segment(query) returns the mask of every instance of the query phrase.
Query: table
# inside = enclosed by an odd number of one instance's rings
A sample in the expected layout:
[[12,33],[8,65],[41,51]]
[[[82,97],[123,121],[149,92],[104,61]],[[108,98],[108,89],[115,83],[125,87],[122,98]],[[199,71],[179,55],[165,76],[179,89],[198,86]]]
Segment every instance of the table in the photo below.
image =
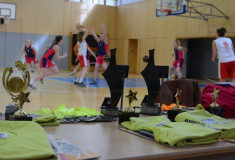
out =
[[230,159],[234,159],[235,153],[235,144],[227,142],[222,141],[214,144],[207,145],[203,145],[180,147],[171,147],[163,145],[129,133],[119,130],[118,122],[99,122],[93,123],[84,123],[62,124],[58,126],[45,126],[44,128],[47,133],[56,135],[79,146],[83,148],[91,151],[102,156],[100,159],[133,159],[137,160],[142,159],[188,159],[192,160],[193,159],[223,159],[223,160]]

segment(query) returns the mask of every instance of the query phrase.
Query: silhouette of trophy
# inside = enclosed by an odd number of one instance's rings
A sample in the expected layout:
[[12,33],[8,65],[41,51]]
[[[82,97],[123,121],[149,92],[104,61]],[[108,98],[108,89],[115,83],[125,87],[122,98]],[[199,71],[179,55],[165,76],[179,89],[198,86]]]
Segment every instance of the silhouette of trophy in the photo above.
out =
[[27,121],[31,121],[32,119],[22,108],[24,103],[26,102],[30,102],[28,98],[30,92],[24,93],[28,86],[30,81],[30,75],[26,65],[19,61],[16,61],[15,64],[16,69],[21,73],[22,79],[19,77],[11,77],[13,71],[12,67],[8,68],[5,68],[2,78],[3,85],[8,94],[10,94],[12,98],[13,102],[10,104],[9,104],[6,106],[5,117],[6,120],[14,120],[18,121],[22,120]]
[[111,59],[110,57],[105,57],[106,62],[107,61],[110,61],[108,68],[103,72],[103,76],[107,82],[111,94],[111,98],[106,96],[101,107],[101,113],[107,116],[111,116],[116,117],[119,115],[119,110],[117,106],[120,99],[123,95],[124,85],[124,81],[125,77],[127,77],[129,69],[129,66],[125,66],[119,65],[116,64],[116,48],[110,50],[111,55]]
[[141,104],[141,114],[152,115],[160,115],[161,111],[161,106],[158,105],[154,102],[156,102],[156,98],[158,94],[160,87],[160,82],[158,70],[155,66],[154,59],[154,49],[150,50],[149,51],[149,57],[145,56],[143,59],[143,61],[148,63],[144,70],[141,73],[146,83],[148,91],[148,95],[145,95],[145,96]]

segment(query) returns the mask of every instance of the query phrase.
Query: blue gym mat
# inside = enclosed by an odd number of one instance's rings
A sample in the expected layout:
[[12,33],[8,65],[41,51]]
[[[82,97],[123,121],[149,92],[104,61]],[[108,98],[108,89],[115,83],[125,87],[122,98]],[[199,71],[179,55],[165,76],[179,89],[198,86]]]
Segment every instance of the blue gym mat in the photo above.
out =
[[[144,80],[145,79],[128,78],[126,78],[125,81],[125,88],[146,88],[146,84]],[[84,84],[89,87],[94,88],[108,88],[108,85],[105,79],[101,78],[98,78],[97,82],[98,83],[94,85],[90,84],[92,82],[93,78],[85,78],[84,80]],[[74,83],[76,78],[70,77],[46,77],[49,79],[56,80],[64,82],[73,84]],[[201,88],[203,88],[207,85],[205,84],[199,84]]]

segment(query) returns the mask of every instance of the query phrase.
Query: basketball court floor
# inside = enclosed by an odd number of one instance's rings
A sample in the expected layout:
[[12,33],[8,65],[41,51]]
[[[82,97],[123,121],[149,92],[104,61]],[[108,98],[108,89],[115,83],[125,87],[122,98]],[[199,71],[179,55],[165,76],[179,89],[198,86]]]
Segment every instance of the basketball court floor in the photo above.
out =
[[[96,108],[99,112],[102,103],[105,97],[110,97],[110,92],[107,84],[100,71],[100,73],[98,81],[96,85],[90,85],[91,80],[92,82],[93,72],[90,72],[89,75],[84,81],[87,86],[84,88],[74,85],[75,77],[71,77],[69,71],[63,70],[56,76],[52,77],[46,77],[44,80],[44,85],[39,82],[37,84],[37,89],[33,90],[29,88],[26,90],[30,92],[29,99],[32,103],[25,103],[23,107],[25,111],[34,111],[38,110],[43,107],[48,107],[54,109],[60,105],[65,104],[68,108],[77,107],[81,107],[85,106],[91,108]],[[137,96],[138,101],[133,101],[132,106],[140,106],[141,103],[144,97],[147,93],[147,90],[145,82],[143,78],[140,74],[129,74],[129,78],[125,79],[124,95],[128,94],[129,90],[138,91]],[[6,105],[12,102],[10,95],[6,92],[2,85],[0,86],[1,92],[0,90],[2,96],[0,97],[1,103]],[[200,79],[199,82],[200,87],[202,88],[211,81]],[[124,98],[123,107],[128,106],[128,99]],[[0,108],[0,112],[5,112],[5,107],[3,104]],[[31,73],[31,78],[33,78],[38,74],[34,73]],[[0,74],[2,77],[3,70],[4,69],[0,69]]]

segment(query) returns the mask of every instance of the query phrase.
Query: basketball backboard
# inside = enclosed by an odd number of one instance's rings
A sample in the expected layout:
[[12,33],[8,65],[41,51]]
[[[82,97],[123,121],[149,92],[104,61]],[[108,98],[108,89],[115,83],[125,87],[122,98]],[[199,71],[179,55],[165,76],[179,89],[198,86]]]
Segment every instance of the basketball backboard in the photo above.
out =
[[158,17],[162,17],[170,15],[177,15],[186,13],[186,9],[185,0],[157,0],[156,16]]
[[6,18],[7,16],[7,19],[16,19],[16,4],[8,3],[0,3],[0,18]]

